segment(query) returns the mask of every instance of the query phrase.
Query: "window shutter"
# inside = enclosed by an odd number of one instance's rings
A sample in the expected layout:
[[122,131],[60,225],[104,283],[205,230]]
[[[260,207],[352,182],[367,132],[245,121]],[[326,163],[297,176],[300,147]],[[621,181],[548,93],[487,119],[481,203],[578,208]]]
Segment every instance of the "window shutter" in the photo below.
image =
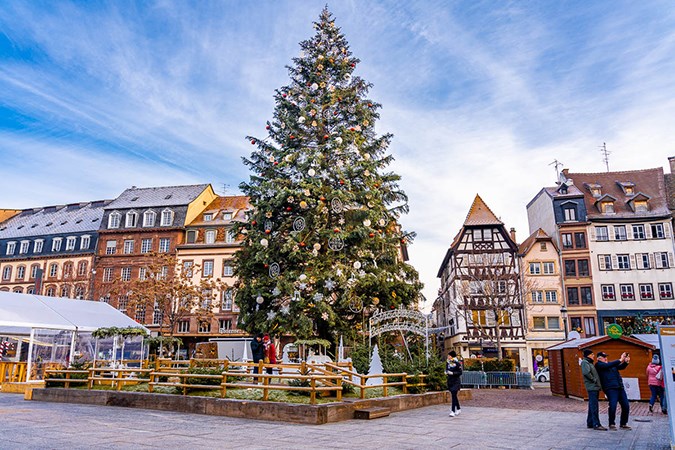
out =
[[608,231],[607,232],[608,236],[608,240],[614,240],[615,238],[614,229],[615,228],[611,226],[607,226]]
[[630,253],[629,258],[630,269],[635,269],[636,267],[636,259],[635,254],[631,254]]
[[606,266],[605,261],[604,255],[598,255],[599,269],[602,270],[607,270]]
[[589,237],[591,241],[596,241],[596,238],[595,227],[589,227]]
[[490,310],[485,310],[486,322],[486,326],[491,327],[495,326],[495,322],[494,311]]
[[671,231],[670,224],[666,222],[663,224],[664,232],[664,237],[666,238],[670,238],[671,236]]
[[650,224],[645,224],[645,233],[646,239],[652,239],[651,226]]
[[671,268],[675,267],[675,263],[673,254],[672,252],[668,252],[668,256],[669,266]]
[[616,255],[611,255],[612,267],[614,270],[618,269],[618,260]]
[[655,258],[653,253],[650,253],[649,256],[650,268],[654,268],[656,267],[655,262]]

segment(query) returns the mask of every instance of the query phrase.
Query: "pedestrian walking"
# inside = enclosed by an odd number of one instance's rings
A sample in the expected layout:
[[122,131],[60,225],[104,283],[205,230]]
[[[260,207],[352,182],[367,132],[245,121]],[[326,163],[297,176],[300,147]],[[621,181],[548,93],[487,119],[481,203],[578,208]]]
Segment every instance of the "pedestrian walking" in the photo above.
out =
[[658,355],[653,355],[652,361],[647,367],[646,371],[648,379],[648,383],[651,393],[651,397],[649,403],[649,411],[653,413],[653,407],[658,396],[659,399],[662,413],[667,415],[667,407],[664,392],[665,385],[662,365]]
[[450,418],[460,414],[461,410],[458,398],[458,393],[461,388],[461,376],[463,371],[461,363],[454,350],[449,352],[446,363],[447,388],[451,395],[452,399],[451,411],[449,414]]
[[602,388],[609,402],[608,412],[609,420],[609,429],[616,432],[616,423],[615,425],[617,403],[621,406],[620,429],[630,430],[631,428],[628,423],[630,405],[624,387],[622,378],[619,372],[627,367],[630,361],[630,354],[623,352],[619,360],[608,361],[606,352],[598,352],[595,366],[599,376]]
[[593,351],[586,348],[583,352],[584,357],[581,363],[581,368],[585,387],[589,396],[588,403],[587,427],[596,430],[605,431],[608,429],[601,425],[599,417],[599,393],[601,389],[601,385],[599,376],[594,364],[595,356]]

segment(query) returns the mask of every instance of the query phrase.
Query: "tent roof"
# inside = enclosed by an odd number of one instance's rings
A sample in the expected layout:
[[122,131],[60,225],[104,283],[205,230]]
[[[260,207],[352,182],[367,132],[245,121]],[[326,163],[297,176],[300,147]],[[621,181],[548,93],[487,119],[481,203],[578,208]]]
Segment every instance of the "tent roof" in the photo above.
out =
[[36,328],[65,330],[92,331],[102,327],[135,327],[147,329],[132,319],[106,303],[100,302],[24,294],[5,292],[0,292],[0,332],[3,329],[17,333],[20,328],[24,329],[27,335],[31,328]]
[[[580,350],[602,343],[613,340],[610,336],[605,335],[603,336],[598,336],[594,337],[569,340],[564,342],[547,348],[546,350],[561,350],[567,348],[576,348]],[[654,346],[648,342],[632,337],[626,336],[622,336],[617,339],[627,342],[653,350],[654,350]]]

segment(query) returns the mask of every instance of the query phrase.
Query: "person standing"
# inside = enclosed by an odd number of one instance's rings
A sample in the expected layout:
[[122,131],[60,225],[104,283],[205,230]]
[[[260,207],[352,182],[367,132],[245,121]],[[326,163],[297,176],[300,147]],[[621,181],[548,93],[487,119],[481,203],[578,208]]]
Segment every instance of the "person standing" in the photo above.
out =
[[623,352],[619,360],[607,361],[607,354],[603,352],[598,352],[597,356],[596,369],[599,376],[602,388],[608,399],[609,405],[608,411],[609,421],[609,429],[616,432],[616,423],[615,425],[617,403],[621,405],[620,429],[630,430],[631,428],[628,423],[630,405],[624,387],[622,378],[619,372],[627,367],[630,361],[630,354]]
[[651,393],[651,397],[649,403],[649,411],[653,413],[653,406],[655,403],[657,396],[659,399],[662,413],[667,415],[667,409],[664,392],[665,387],[663,370],[660,359],[658,355],[653,355],[652,361],[647,367],[646,371],[648,379],[648,383]]
[[[276,349],[274,344],[271,340],[269,334],[265,334],[263,337],[264,353],[264,360],[265,364],[276,364],[277,362],[276,353]],[[268,374],[273,374],[273,368],[269,367],[265,369]]]
[[455,350],[449,352],[446,363],[447,389],[450,391],[452,399],[451,411],[449,414],[450,418],[460,414],[461,410],[458,398],[458,393],[461,388],[461,376],[463,371],[461,363],[457,357]]
[[[253,340],[250,345],[251,347],[252,359],[255,364],[257,364],[264,359],[264,345],[262,341],[263,339],[263,333],[258,333]],[[253,369],[253,373],[256,374],[258,373],[258,366],[256,365]]]
[[599,417],[599,393],[601,389],[601,385],[599,376],[594,364],[595,355],[591,349],[585,349],[583,352],[584,357],[581,363],[581,368],[585,387],[589,396],[588,404],[587,427],[596,430],[606,431],[608,429],[601,425]]

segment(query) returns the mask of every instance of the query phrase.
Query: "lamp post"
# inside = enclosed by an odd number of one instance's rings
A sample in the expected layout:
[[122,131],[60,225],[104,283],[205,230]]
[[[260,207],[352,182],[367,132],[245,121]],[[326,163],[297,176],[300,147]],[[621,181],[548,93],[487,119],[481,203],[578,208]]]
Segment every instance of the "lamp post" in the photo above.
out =
[[564,331],[565,341],[569,340],[568,339],[568,326],[567,322],[568,316],[568,311],[564,304],[560,309],[560,313],[561,313],[564,325]]

